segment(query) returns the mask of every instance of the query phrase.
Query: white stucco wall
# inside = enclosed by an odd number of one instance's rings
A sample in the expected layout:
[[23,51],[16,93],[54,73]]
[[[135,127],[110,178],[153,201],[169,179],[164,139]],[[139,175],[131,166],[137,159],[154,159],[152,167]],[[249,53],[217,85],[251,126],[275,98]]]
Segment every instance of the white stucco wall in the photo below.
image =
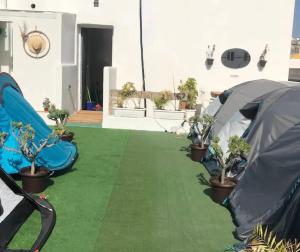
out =
[[[52,102],[60,106],[61,100],[61,79],[60,58],[57,58],[61,51],[60,37],[56,34],[61,28],[61,19],[60,15],[53,13],[34,13],[14,12],[0,11],[0,21],[7,21],[11,22],[13,35],[12,37],[13,41],[13,66],[10,72],[19,84],[26,98],[28,98],[33,107],[38,110],[42,110],[42,102],[45,97],[49,97]],[[28,32],[37,28],[38,30],[45,31],[51,42],[51,47],[49,53],[46,57],[39,59],[35,59],[28,56],[23,49],[23,43],[20,31],[20,26],[23,30],[24,23]]]
[[[150,0],[144,1],[144,43],[146,78],[147,88],[153,90],[172,89],[173,78],[177,84],[182,79],[192,76],[198,80],[200,88],[207,91],[214,90],[223,90],[237,83],[252,79],[263,78],[278,80],[287,80],[288,76],[289,57],[294,5],[294,0],[254,0],[250,1],[230,0],[226,1],[216,0],[189,0],[185,1],[163,0]],[[35,2],[37,11],[63,11],[77,14],[77,23],[109,25],[114,25],[113,56],[113,65],[118,68],[118,87],[128,80],[141,85],[141,75],[139,41],[138,0],[105,0],[99,1],[99,7],[93,7],[93,0],[75,0],[71,3],[67,1],[53,0],[49,1],[41,0],[32,1],[24,0],[8,0],[7,7],[14,9],[31,9],[30,4]],[[222,53],[227,49],[236,47],[245,49],[251,54],[251,63],[246,67],[239,70],[229,69],[222,65],[220,58]],[[215,61],[213,67],[209,70],[205,67],[206,51],[207,45],[216,44]],[[268,63],[261,72],[257,66],[258,59],[266,44],[269,44]]]
[[[295,0],[253,0],[249,1],[233,0],[187,0],[183,1],[175,0],[143,0],[143,9],[144,51],[146,80],[146,89],[152,91],[158,91],[166,89],[173,90],[173,81],[177,87],[180,80],[184,80],[189,77],[195,77],[199,84],[199,90],[206,91],[202,102],[208,101],[211,90],[221,91],[238,83],[254,79],[264,78],[276,80],[288,80],[289,59],[294,7]],[[142,82],[141,73],[139,36],[139,0],[101,0],[98,7],[93,7],[93,0],[75,0],[71,1],[51,0],[9,0],[0,3],[9,9],[22,10],[31,10],[31,4],[35,3],[36,15],[24,15],[7,19],[15,21],[14,30],[14,55],[19,55],[14,61],[13,72],[14,76],[20,83],[25,95],[32,95],[32,90],[36,90],[39,97],[30,99],[35,108],[40,108],[42,99],[46,96],[70,109],[73,105],[70,99],[62,102],[62,98],[67,99],[70,89],[72,96],[79,96],[78,85],[80,78],[78,72],[80,60],[77,56],[78,52],[77,43],[77,27],[83,27],[91,25],[106,25],[113,26],[113,65],[117,70],[117,87],[119,88],[127,81],[135,82],[139,90]],[[36,23],[51,39],[51,51],[44,59],[37,61],[28,57],[20,50],[21,40],[17,31],[17,25],[27,19],[32,29]],[[241,48],[247,50],[251,56],[251,62],[247,67],[240,69],[230,69],[222,65],[221,56],[224,51],[231,48]],[[216,45],[214,65],[209,70],[205,65],[207,45]],[[264,69],[260,70],[257,65],[259,58],[267,43],[270,50],[267,55],[267,63]],[[60,14],[39,12],[42,11],[67,12],[77,15],[59,19]],[[78,98],[75,102],[75,107],[79,107]]]
[[[73,15],[57,13],[23,12],[17,11],[0,11],[0,21],[5,22],[9,22],[12,28],[11,30],[12,48],[11,52],[12,58],[12,66],[8,69],[20,86],[25,96],[36,110],[42,110],[42,103],[44,98],[48,97],[52,103],[59,107],[63,106],[63,94],[62,89],[66,89],[65,85],[73,85],[77,96],[77,65],[73,71],[76,78],[67,73],[61,62],[75,65],[75,50],[74,52],[75,31],[70,35],[72,39],[68,39],[69,33],[66,33],[66,41],[62,41],[61,38],[63,20],[70,19],[74,19]],[[35,59],[28,56],[25,52],[23,46],[23,42],[21,37],[20,28],[23,30],[24,24],[27,32],[37,29],[46,33],[50,41],[50,51],[46,56],[40,59]],[[66,76],[72,76],[65,82]],[[67,46],[71,40],[71,45]],[[73,65],[70,69],[74,69]],[[1,49],[1,54],[4,52]],[[69,102],[64,103],[69,105]],[[74,106],[69,106],[68,109]],[[1,64],[1,70],[3,68]]]

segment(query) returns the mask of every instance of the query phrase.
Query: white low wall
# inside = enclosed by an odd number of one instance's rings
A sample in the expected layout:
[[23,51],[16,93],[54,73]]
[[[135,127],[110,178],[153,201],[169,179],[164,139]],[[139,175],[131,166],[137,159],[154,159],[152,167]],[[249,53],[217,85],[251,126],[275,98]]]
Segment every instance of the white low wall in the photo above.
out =
[[156,131],[164,131],[176,133],[188,133],[189,131],[189,127],[187,123],[185,123],[183,128],[181,125],[183,122],[183,120],[168,120],[149,118],[126,118],[122,117],[108,116],[102,126],[103,128],[126,129],[133,130]]

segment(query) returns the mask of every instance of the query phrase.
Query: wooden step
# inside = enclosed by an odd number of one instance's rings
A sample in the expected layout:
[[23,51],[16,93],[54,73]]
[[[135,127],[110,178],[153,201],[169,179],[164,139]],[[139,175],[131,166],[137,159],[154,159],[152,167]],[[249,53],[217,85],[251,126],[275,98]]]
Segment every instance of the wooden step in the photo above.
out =
[[68,122],[72,123],[91,123],[100,124],[102,123],[103,113],[100,111],[91,111],[81,110],[72,115],[68,120]]

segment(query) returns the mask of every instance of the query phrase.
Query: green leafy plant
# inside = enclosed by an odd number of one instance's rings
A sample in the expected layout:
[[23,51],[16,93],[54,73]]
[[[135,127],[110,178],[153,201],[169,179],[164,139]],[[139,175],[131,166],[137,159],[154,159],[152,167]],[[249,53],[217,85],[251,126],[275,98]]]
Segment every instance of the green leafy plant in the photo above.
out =
[[43,107],[46,111],[47,110],[50,108],[51,104],[50,99],[48,98],[44,98],[43,103]]
[[172,99],[172,93],[170,91],[166,90],[165,91],[161,91],[153,100],[155,105],[157,109],[162,110],[164,109],[166,104]]
[[[207,138],[212,125],[213,125],[216,119],[212,116],[208,114],[204,114],[200,117],[195,116],[190,118],[189,121],[192,124],[196,127],[197,127],[200,137],[200,140],[201,148],[204,148],[204,145]],[[198,123],[202,124],[201,125],[201,128],[198,127]]]
[[197,83],[195,79],[193,78],[188,78],[184,84],[181,80],[180,84],[181,83],[178,87],[178,91],[180,92],[179,98],[180,96],[181,101],[186,101],[187,103],[187,108],[190,109],[194,109],[196,105],[198,94],[197,87]]
[[282,240],[277,239],[276,235],[271,231],[268,230],[268,227],[264,228],[260,223],[259,225],[257,225],[248,241],[247,242],[246,249],[245,249],[240,252],[300,252],[300,243],[296,241]]
[[70,115],[68,110],[62,109],[57,109],[53,103],[50,108],[49,113],[47,116],[49,119],[55,121],[56,125],[56,126],[55,130],[58,135],[62,136],[62,135],[67,133],[67,131],[66,126],[65,126]]
[[39,144],[35,142],[35,131],[30,124],[25,125],[21,122],[11,122],[12,129],[12,133],[17,140],[18,144],[18,149],[12,148],[5,146],[5,142],[7,138],[8,134],[7,132],[0,132],[0,143],[1,147],[9,151],[12,151],[18,153],[23,154],[26,158],[31,164],[31,175],[35,174],[36,168],[35,164],[38,156],[43,149],[47,147],[48,148],[53,146],[58,140],[57,135],[53,132],[49,134],[47,138],[39,140]]
[[244,139],[239,137],[235,135],[229,138],[228,147],[228,151],[226,152],[230,154],[228,156],[224,162],[224,154],[222,149],[220,145],[219,144],[220,139],[218,137],[214,137],[211,143],[211,146],[214,151],[215,156],[221,168],[221,175],[220,180],[221,184],[224,184],[225,180],[225,173],[226,169],[232,166],[235,159],[239,157],[243,156],[249,153],[251,147],[250,146]]
[[241,157],[246,155],[249,153],[251,146],[242,138],[236,135],[229,138],[228,146],[228,150],[229,156],[226,161],[227,165],[228,164],[233,160],[238,157]]
[[123,85],[121,90],[117,98],[117,105],[118,107],[122,107],[124,106],[124,102],[128,99],[134,96],[137,92],[135,86],[135,84],[131,82],[128,82]]

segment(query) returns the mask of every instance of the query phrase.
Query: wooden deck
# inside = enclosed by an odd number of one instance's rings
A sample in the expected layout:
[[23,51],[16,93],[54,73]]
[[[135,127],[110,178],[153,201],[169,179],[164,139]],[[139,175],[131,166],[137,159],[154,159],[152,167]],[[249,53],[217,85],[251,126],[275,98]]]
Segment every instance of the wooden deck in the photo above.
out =
[[81,110],[72,115],[68,120],[69,123],[80,123],[97,124],[101,124],[102,122],[102,111],[93,111]]

